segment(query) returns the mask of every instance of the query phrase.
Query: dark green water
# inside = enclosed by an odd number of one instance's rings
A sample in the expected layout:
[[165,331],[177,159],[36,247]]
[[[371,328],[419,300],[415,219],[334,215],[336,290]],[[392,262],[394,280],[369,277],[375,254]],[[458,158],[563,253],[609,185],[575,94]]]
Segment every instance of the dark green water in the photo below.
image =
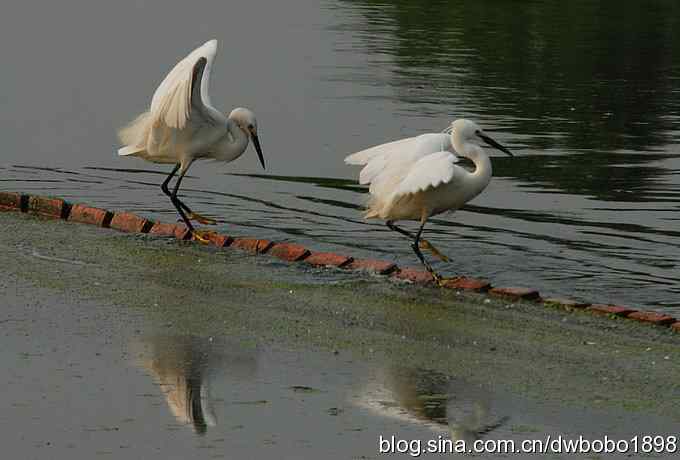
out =
[[429,228],[430,239],[454,260],[441,270],[488,277],[497,284],[533,285],[547,294],[573,295],[590,300],[632,304],[679,313],[680,252],[678,123],[680,112],[680,4],[674,1],[632,2],[598,1],[339,1],[243,2],[236,5],[205,5],[201,20],[186,26],[186,17],[196,17],[195,7],[181,2],[120,2],[94,7],[81,0],[71,0],[53,5],[17,1],[0,20],[0,52],[11,65],[1,75],[0,131],[4,143],[0,160],[0,188],[53,194],[117,209],[131,209],[171,221],[176,215],[158,187],[165,168],[116,157],[115,130],[148,104],[152,92],[169,67],[193,47],[214,36],[222,43],[211,86],[213,104],[226,111],[243,104],[257,112],[270,178],[233,176],[228,173],[261,173],[251,151],[233,165],[195,165],[185,185],[186,201],[221,221],[220,231],[304,242],[311,247],[394,259],[404,266],[417,264],[407,244],[378,223],[363,223],[359,210],[366,195],[352,183],[358,172],[343,165],[344,156],[369,145],[444,128],[454,117],[473,118],[519,155],[516,159],[493,157],[495,179],[484,193],[456,215],[438,217]]

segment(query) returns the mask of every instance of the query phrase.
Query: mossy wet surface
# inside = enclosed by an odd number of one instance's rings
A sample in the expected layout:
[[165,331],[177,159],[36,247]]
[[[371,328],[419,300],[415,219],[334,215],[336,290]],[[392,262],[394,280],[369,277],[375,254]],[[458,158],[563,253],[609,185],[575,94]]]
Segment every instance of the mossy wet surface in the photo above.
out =
[[[143,317],[152,332],[191,337],[225,337],[247,350],[256,344],[295,351],[301,356],[332,352],[372,367],[396,366],[406,369],[420,369],[486,386],[539,405],[612,411],[624,419],[630,414],[680,421],[680,337],[667,329],[641,325],[629,320],[602,318],[578,311],[569,312],[532,303],[512,303],[492,298],[393,282],[385,278],[338,270],[315,269],[300,263],[288,265],[266,255],[253,256],[237,250],[211,248],[174,240],[127,234],[13,213],[0,214],[3,237],[0,248],[4,255],[1,274],[62,295],[105,304]],[[305,388],[308,382],[299,382],[299,388]]]
[[2,250],[7,256],[1,270],[17,275],[40,286],[139,310],[180,334],[241,336],[294,345],[346,350],[368,359],[398,360],[404,364],[435,369],[451,374],[465,368],[468,378],[485,383],[503,377],[499,384],[531,397],[595,404],[647,408],[665,413],[680,414],[680,363],[679,337],[667,329],[645,326],[630,321],[595,317],[587,313],[562,311],[535,304],[509,303],[496,299],[395,283],[382,278],[335,270],[312,269],[302,264],[287,265],[267,256],[252,256],[237,250],[220,250],[168,239],[122,233],[10,213],[0,215],[3,232]]

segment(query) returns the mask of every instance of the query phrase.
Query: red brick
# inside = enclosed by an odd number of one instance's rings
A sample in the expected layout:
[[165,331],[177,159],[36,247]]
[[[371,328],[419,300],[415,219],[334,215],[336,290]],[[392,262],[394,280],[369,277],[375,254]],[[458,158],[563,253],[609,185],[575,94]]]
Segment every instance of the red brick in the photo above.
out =
[[601,314],[614,315],[618,316],[625,317],[636,311],[628,307],[613,305],[598,304],[594,304],[586,308],[595,313]]
[[397,265],[391,262],[377,260],[371,259],[355,259],[346,267],[352,270],[360,270],[372,272],[382,275],[386,275],[391,273],[397,269]]
[[277,243],[270,249],[270,254],[278,258],[291,262],[303,260],[311,254],[309,250],[302,245],[291,243]]
[[21,194],[17,193],[9,192],[0,192],[0,210],[12,210],[21,211]]
[[348,256],[341,255],[333,253],[323,252],[313,252],[310,256],[305,259],[305,262],[315,266],[324,266],[343,267],[347,265],[352,262],[353,258]]
[[207,239],[214,245],[218,247],[225,247],[231,245],[234,240],[233,238],[227,235],[220,234],[216,233],[211,233],[206,235]]
[[65,213],[66,202],[62,199],[37,196],[30,196],[28,202],[28,207],[27,212],[47,217],[57,218],[61,218]]
[[657,312],[645,311],[635,311],[628,315],[628,318],[634,319],[639,321],[651,323],[657,325],[669,325],[677,321],[676,319],[668,315]]
[[431,273],[424,270],[420,270],[412,268],[402,268],[394,273],[392,276],[401,279],[410,281],[415,283],[422,284],[428,284],[434,282],[433,277]]
[[548,298],[543,300],[543,303],[547,305],[560,307],[565,308],[582,309],[587,307],[592,304],[585,302],[581,302],[576,300],[561,298]]
[[674,331],[680,333],[680,321],[674,323],[670,326]]
[[448,279],[442,281],[442,287],[453,289],[457,289],[472,290],[478,292],[484,292],[488,291],[491,287],[491,283],[485,280],[472,278],[460,277]]
[[102,227],[108,226],[112,217],[113,217],[112,213],[106,210],[91,207],[81,204],[76,204],[72,206],[68,219],[70,221],[95,225]]
[[258,253],[265,253],[271,248],[273,244],[271,241],[267,240],[244,238],[237,238],[232,242],[230,246],[255,254]]
[[110,226],[112,228],[120,231],[134,233],[139,233],[143,232],[150,227],[151,222],[144,218],[132,213],[122,212],[124,213],[115,213],[111,221]]
[[174,237],[181,240],[186,240],[190,239],[191,235],[189,229],[185,225],[181,224],[174,224],[155,222],[149,232],[151,234],[158,236],[167,236]]
[[498,287],[490,289],[490,294],[495,296],[507,298],[517,300],[536,300],[540,298],[540,295],[538,290],[530,288],[518,287]]

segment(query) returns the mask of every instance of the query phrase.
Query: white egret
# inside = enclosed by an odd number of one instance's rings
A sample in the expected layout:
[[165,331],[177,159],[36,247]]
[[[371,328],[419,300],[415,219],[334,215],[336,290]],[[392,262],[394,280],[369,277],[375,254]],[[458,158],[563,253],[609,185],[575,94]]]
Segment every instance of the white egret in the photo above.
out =
[[[344,161],[351,165],[364,165],[359,178],[360,184],[370,184],[370,198],[365,218],[382,218],[388,227],[412,239],[412,248],[419,260],[432,275],[438,284],[443,280],[425,259],[420,251],[421,247],[428,249],[436,256],[443,260],[449,260],[420,236],[429,217],[451,210],[455,211],[481,193],[488,185],[492,176],[491,161],[477,142],[483,141],[513,157],[511,152],[488,136],[476,123],[465,119],[457,119],[442,133],[430,133],[383,144],[349,155]],[[420,220],[420,227],[415,235],[395,225],[397,220]],[[472,161],[476,169],[471,172],[457,165],[458,159],[453,152]]]
[[[200,159],[212,159],[229,163],[241,156],[246,149],[251,137],[263,169],[265,165],[258,137],[257,121],[252,111],[244,108],[236,108],[227,117],[212,106],[208,95],[210,74],[217,50],[217,40],[211,40],[193,51],[173,68],[155,91],[148,111],[142,114],[119,132],[120,141],[126,145],[118,150],[120,156],[133,156],[157,163],[175,164],[174,168],[160,188],[170,199],[195,239],[206,243],[205,232],[195,230],[190,221],[195,220],[203,224],[216,224],[214,220],[206,218],[194,212],[178,198],[177,194],[183,178],[193,161]],[[172,193],[167,186],[178,170],[179,175]]]

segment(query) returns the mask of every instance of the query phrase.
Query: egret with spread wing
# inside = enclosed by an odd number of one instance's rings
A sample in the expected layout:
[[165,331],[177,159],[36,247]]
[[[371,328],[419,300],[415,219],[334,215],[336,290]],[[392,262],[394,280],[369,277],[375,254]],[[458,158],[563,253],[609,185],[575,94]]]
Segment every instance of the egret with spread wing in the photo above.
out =
[[[174,169],[161,185],[162,192],[167,195],[196,240],[206,243],[205,232],[194,230],[191,219],[203,224],[216,224],[214,220],[206,218],[194,212],[177,196],[181,182],[190,166],[195,160],[208,159],[230,162],[243,155],[251,138],[263,169],[265,165],[258,137],[257,121],[252,111],[244,108],[234,109],[227,117],[211,105],[208,92],[210,75],[217,49],[217,40],[211,40],[192,52],[175,66],[160,84],[153,96],[149,110],[139,116],[119,132],[120,141],[126,145],[118,150],[120,156],[135,156],[151,162],[174,164]],[[179,170],[179,176],[172,191],[168,189],[168,184]]]
[[[359,178],[360,184],[369,184],[370,199],[365,217],[384,219],[388,227],[412,239],[412,248],[418,258],[439,284],[443,280],[425,259],[420,251],[421,247],[428,249],[436,256],[444,260],[449,260],[420,236],[429,217],[451,210],[457,210],[482,192],[490,182],[492,175],[491,161],[478,143],[482,141],[513,157],[510,151],[492,139],[474,122],[464,119],[455,120],[443,133],[431,133],[383,144],[349,155],[344,161],[351,165],[364,165]],[[397,220],[420,220],[420,227],[415,235],[395,225]],[[454,152],[469,159],[475,164],[475,170],[471,172],[455,163],[459,161]]]

